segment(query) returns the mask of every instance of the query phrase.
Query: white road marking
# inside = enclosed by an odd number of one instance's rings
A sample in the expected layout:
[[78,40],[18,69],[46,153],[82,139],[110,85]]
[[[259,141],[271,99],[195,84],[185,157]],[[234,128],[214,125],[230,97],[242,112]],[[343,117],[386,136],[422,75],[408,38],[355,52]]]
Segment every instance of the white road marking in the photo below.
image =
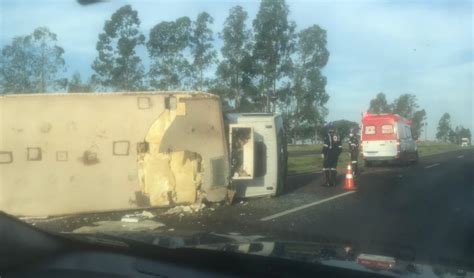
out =
[[321,200],[311,203],[294,208],[269,216],[260,219],[260,221],[266,221],[274,219],[283,216],[302,210],[310,207],[324,203],[347,195],[355,193],[357,191],[349,191],[344,193],[340,194]]
[[465,157],[463,156],[465,155],[460,155],[456,158],[460,158],[460,159]]
[[434,164],[424,167],[426,168],[424,169],[427,169],[435,167],[441,165],[438,163]]

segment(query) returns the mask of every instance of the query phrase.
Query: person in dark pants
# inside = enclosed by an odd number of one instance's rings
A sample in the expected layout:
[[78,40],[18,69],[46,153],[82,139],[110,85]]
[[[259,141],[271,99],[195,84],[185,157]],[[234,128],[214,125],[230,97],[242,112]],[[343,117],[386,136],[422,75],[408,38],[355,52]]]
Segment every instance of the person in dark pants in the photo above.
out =
[[358,136],[359,130],[358,128],[353,128],[355,129],[352,129],[349,135],[349,147],[351,163],[354,177],[357,177],[359,174],[358,168],[358,164],[359,150],[360,144]]
[[337,165],[339,156],[342,150],[341,139],[336,133],[335,129],[333,124],[328,124],[326,128],[327,128],[328,132],[325,137],[324,140],[322,152],[323,160],[323,170],[325,177],[325,186],[336,186],[337,169]]

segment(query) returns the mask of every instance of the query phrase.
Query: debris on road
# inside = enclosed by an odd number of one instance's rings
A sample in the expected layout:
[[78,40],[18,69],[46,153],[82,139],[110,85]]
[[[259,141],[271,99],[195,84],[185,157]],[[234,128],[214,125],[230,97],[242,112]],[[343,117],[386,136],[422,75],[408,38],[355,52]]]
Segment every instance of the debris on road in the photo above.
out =
[[128,214],[124,215],[121,219],[121,222],[134,223],[135,223],[148,219],[154,218],[155,216],[154,214],[148,211],[143,211],[140,213],[141,212],[137,212],[133,214]]
[[166,215],[181,214],[179,215],[186,213],[188,214],[195,213],[202,211],[206,206],[204,203],[197,203],[187,206],[181,205],[183,206],[178,206],[171,208],[162,214]]
[[155,216],[154,214],[148,211],[144,211],[140,214],[144,217],[149,218],[154,218]]

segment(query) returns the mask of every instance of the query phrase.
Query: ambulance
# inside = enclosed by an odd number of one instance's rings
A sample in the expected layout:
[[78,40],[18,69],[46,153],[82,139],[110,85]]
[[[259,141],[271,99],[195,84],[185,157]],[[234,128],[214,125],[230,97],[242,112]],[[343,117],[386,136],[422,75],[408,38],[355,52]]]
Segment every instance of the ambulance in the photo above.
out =
[[388,162],[393,161],[403,163],[414,163],[418,162],[418,154],[416,142],[411,133],[411,121],[408,120],[396,114],[373,114],[365,113],[362,118],[361,139],[361,150],[366,166],[372,166],[374,161]]

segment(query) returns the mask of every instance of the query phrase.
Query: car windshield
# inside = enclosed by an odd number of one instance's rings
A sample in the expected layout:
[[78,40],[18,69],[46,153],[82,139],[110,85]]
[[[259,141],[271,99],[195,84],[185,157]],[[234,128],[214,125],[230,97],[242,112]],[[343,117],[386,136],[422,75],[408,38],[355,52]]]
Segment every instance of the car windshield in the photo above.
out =
[[248,244],[226,248],[235,252],[280,257],[281,244],[297,244],[283,257],[338,266],[336,260],[350,261],[369,271],[375,264],[390,269],[401,261],[431,267],[434,274],[441,276],[457,269],[473,269],[474,248],[473,155],[472,141],[474,60],[473,1],[375,1],[263,0],[257,1],[177,0],[146,1],[58,0],[28,1],[0,0],[0,210],[38,228],[56,233],[81,234],[105,234],[172,248],[187,247],[219,249],[216,244]]

